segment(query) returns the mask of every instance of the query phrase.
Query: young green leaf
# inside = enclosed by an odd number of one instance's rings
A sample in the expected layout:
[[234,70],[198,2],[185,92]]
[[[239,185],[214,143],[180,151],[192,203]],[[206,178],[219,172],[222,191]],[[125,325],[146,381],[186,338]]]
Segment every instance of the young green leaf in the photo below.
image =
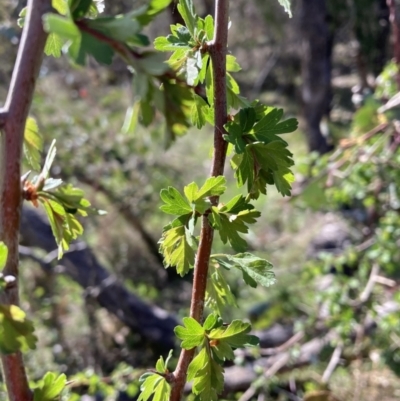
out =
[[165,204],[159,208],[166,213],[176,215],[180,215],[191,214],[193,211],[190,205],[177,190],[173,187],[168,187],[168,189],[162,189],[160,195]]
[[204,20],[204,29],[205,31],[207,36],[207,40],[211,41],[213,39],[214,33],[214,21],[212,16],[211,15],[207,15]]
[[0,272],[5,266],[7,261],[8,253],[8,249],[4,242],[0,241]]
[[[193,384],[192,391],[194,394],[199,396],[200,401],[218,401],[218,396],[223,390],[224,379],[222,366],[212,358],[204,349],[198,355],[199,359],[194,359],[189,367],[190,377],[188,374],[188,380],[193,379]],[[195,366],[190,369],[192,364]],[[200,362],[206,362],[201,364]]]
[[137,401],[148,401],[153,394],[152,401],[169,401],[170,394],[171,390],[169,383],[167,383],[166,379],[158,374],[154,373],[146,373],[139,379],[141,383],[141,393]]
[[215,177],[212,177],[208,178],[204,184],[197,192],[194,199],[191,201],[195,201],[199,199],[211,196],[219,196],[223,194],[225,192],[226,188],[226,180],[224,176],[219,176]]
[[92,20],[88,19],[86,23],[91,28],[97,31],[101,32],[105,35],[121,42],[128,42],[136,39],[136,35],[140,32],[142,28],[139,22],[131,17],[129,13],[125,15],[119,15],[115,17],[99,17]]
[[136,18],[141,25],[144,26],[148,25],[154,18],[166,9],[172,0],[150,0],[147,5],[131,12],[130,14],[132,18]]
[[242,271],[244,280],[247,284],[255,288],[259,284],[265,287],[272,286],[275,282],[275,275],[272,270],[273,266],[271,263],[266,260],[246,252],[235,255],[225,255],[225,258],[217,257],[214,258],[220,265],[228,269],[236,268]]
[[171,266],[175,266],[179,275],[184,276],[190,269],[194,265],[195,253],[188,239],[192,239],[190,233],[186,227],[182,225],[170,228],[163,232],[160,242],[160,250],[164,257],[165,265],[166,267]]
[[206,319],[203,325],[204,330],[206,330],[208,331],[212,329],[217,325],[219,318],[220,317],[216,314],[210,314]]
[[64,388],[67,382],[65,374],[61,374],[58,376],[52,372],[47,372],[39,385],[34,389],[33,398],[34,401],[54,401],[59,399],[60,395]]
[[279,122],[283,116],[283,110],[275,108],[271,110],[267,110],[267,114],[259,121],[254,125],[252,132],[259,142],[260,141],[266,143],[277,140],[283,140],[276,135],[294,132],[298,127],[298,123],[296,119],[292,118]]
[[241,68],[235,57],[232,55],[228,54],[226,60],[226,70],[229,72],[237,72],[241,70]]
[[16,305],[0,305],[0,353],[14,353],[18,351],[25,352],[36,347],[37,337],[33,334],[34,328],[32,322],[26,318],[25,312]]
[[195,29],[197,24],[197,20],[198,18],[195,12],[192,0],[180,0],[178,6],[177,5],[178,10],[182,17],[185,22],[187,28],[192,36],[193,38],[195,35]]
[[177,326],[174,330],[177,337],[182,340],[181,347],[185,349],[191,349],[196,347],[200,345],[204,341],[205,335],[205,329],[194,319],[190,317],[184,317],[183,320],[184,326]]
[[46,159],[42,170],[41,172],[41,176],[45,179],[48,178],[52,163],[53,163],[56,153],[56,148],[55,144],[56,142],[57,141],[53,140],[47,153]]
[[72,19],[55,14],[50,13],[44,15],[43,20],[44,24],[44,28],[47,32],[56,34],[60,37],[67,40],[79,40],[81,36],[80,30],[78,28],[75,24]]
[[231,244],[232,248],[239,252],[244,252],[247,248],[247,243],[244,239],[240,237],[239,233],[247,233],[248,229],[247,225],[255,223],[257,218],[262,214],[255,210],[242,210],[237,214],[233,214],[230,216],[222,212],[222,214],[216,207],[212,207],[212,212],[208,217],[210,224],[219,232],[222,242],[226,244],[228,242]]
[[251,330],[251,326],[249,323],[245,323],[239,320],[234,320],[229,326],[225,327],[220,327],[213,330],[208,334],[208,338],[212,340],[217,340],[220,342],[225,342],[229,345],[234,348],[238,348],[248,346],[253,346],[257,345],[259,341],[257,337],[248,334]]
[[199,129],[200,129],[205,125],[207,121],[207,117],[209,113],[209,107],[205,100],[201,97],[195,94],[194,95],[194,101],[192,106],[191,115],[191,120],[193,125],[194,125]]
[[217,267],[214,259],[214,263],[211,263],[209,268],[207,284],[206,293],[206,306],[207,306],[220,315],[222,315],[225,306],[229,305],[237,307],[236,299],[235,298],[230,287],[226,281],[221,268],[219,266]]
[[104,42],[99,40],[90,34],[83,31],[81,31],[81,36],[80,40],[74,40],[68,48],[68,53],[75,63],[79,65],[85,65],[88,55],[93,56],[96,61],[102,64],[109,65],[112,63],[114,52],[112,47],[108,44]]
[[47,39],[45,47],[44,52],[47,56],[52,56],[56,58],[60,58],[62,49],[63,43],[63,41],[60,36],[55,33],[50,33]]

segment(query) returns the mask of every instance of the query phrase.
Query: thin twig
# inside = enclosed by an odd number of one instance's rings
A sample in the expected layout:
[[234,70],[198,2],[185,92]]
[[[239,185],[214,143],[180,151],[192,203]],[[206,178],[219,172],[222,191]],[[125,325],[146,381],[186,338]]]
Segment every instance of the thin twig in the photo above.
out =
[[240,401],[248,401],[256,394],[256,390],[254,386],[250,386],[242,395],[239,400]]
[[369,298],[371,294],[374,287],[375,281],[376,283],[375,278],[379,273],[380,268],[378,264],[374,264],[372,267],[368,281],[363,291],[360,295],[359,300],[361,303],[365,303]]
[[333,353],[329,363],[323,374],[322,378],[322,382],[327,384],[329,380],[340,361],[340,359],[343,349],[343,344],[340,342],[336,347]]
[[295,334],[288,340],[283,344],[277,347],[271,348],[265,348],[260,350],[260,355],[265,356],[270,356],[275,355],[284,351],[296,344],[303,338],[305,334],[304,331],[299,331],[299,332]]

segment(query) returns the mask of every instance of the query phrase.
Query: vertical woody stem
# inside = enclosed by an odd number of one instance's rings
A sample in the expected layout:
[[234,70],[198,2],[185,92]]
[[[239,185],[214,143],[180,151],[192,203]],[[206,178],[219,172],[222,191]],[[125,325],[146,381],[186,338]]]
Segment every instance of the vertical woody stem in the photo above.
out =
[[[212,62],[214,90],[214,113],[215,117],[214,138],[214,154],[211,171],[211,176],[216,176],[223,175],[226,156],[227,142],[223,139],[224,129],[224,125],[227,121],[226,76],[226,61],[228,32],[229,0],[216,0],[215,7],[215,31],[213,40],[209,44],[209,51]],[[204,302],[206,290],[209,262],[213,240],[214,230],[209,224],[206,216],[203,216],[200,237],[199,248],[196,256],[190,313],[190,316],[200,322],[203,317]],[[174,380],[170,400],[177,401],[181,399],[186,380],[188,367],[194,356],[195,349],[189,350],[182,349],[179,360],[174,373]],[[218,197],[213,197],[213,203],[218,203]]]
[[[4,242],[8,248],[8,258],[3,274],[14,276],[17,280],[19,273],[18,268],[19,262],[18,249],[21,206],[21,164],[22,148],[25,124],[32,100],[36,81],[39,71],[47,35],[43,30],[42,23],[42,15],[51,9],[50,0],[28,0],[28,11],[10,87],[4,108],[0,110],[0,125],[2,132],[0,142],[0,240]],[[29,388],[21,353],[15,353],[10,355],[2,355],[2,364],[4,377],[10,401],[32,401],[32,395]],[[15,284],[1,293],[0,303],[7,305],[19,303],[18,283],[16,279]]]

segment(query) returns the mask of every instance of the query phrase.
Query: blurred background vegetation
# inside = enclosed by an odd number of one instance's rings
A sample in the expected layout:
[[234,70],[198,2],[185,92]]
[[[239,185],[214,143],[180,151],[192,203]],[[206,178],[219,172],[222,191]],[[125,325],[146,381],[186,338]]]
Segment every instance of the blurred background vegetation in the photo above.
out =
[[[231,3],[230,49],[243,68],[236,76],[244,95],[285,109],[286,114],[300,118],[300,129],[287,137],[296,162],[294,196],[288,201],[271,189],[267,199],[255,205],[263,214],[247,238],[253,252],[273,262],[278,284],[268,289],[244,289],[233,272],[228,281],[240,307],[228,309],[225,319],[247,315],[261,339],[261,350],[238,352],[235,365],[227,367],[227,384],[223,400],[343,400],[388,401],[400,398],[400,322],[399,317],[400,209],[400,132],[397,107],[380,108],[398,91],[398,68],[388,6],[382,0],[293,0],[293,20],[288,19],[277,1],[237,0]],[[107,280],[115,279],[124,287],[123,297],[135,296],[119,308],[100,296],[104,288],[95,280],[80,281],[44,249],[33,245],[22,233],[22,307],[34,320],[39,340],[38,351],[28,354],[27,361],[32,378],[40,378],[48,369],[66,373],[71,381],[65,400],[136,400],[139,375],[169,350],[162,339],[149,338],[121,317],[128,302],[144,301],[143,314],[152,306],[154,324],[164,325],[163,313],[177,320],[187,313],[191,292],[190,282],[163,268],[157,243],[168,218],[158,210],[160,189],[170,185],[180,188],[193,180],[202,181],[210,169],[211,129],[193,130],[167,148],[162,122],[127,133],[122,129],[126,111],[135,99],[130,71],[117,58],[109,69],[90,61],[87,68],[73,66],[65,58],[44,60],[31,114],[36,118],[47,145],[56,137],[58,151],[53,174],[82,187],[93,205],[108,212],[107,216],[85,219],[84,243],[91,249]],[[25,1],[4,0],[0,4],[0,98],[5,99],[21,34],[16,22]],[[168,25],[178,18],[174,4],[146,32],[151,38],[167,33]],[[105,0],[105,13],[116,14],[137,8],[145,1]],[[213,10],[212,0],[195,0],[199,15]],[[216,242],[215,249],[223,252],[224,244]],[[0,401],[6,398],[0,390]]]

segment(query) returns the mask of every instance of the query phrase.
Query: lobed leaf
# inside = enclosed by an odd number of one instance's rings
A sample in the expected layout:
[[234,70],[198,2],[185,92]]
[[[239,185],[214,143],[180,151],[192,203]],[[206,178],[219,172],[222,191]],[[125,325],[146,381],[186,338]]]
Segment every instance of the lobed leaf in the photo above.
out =
[[192,37],[194,37],[196,32],[195,31],[196,26],[198,17],[195,13],[193,2],[192,0],[180,0],[178,6],[177,5],[178,10],[182,17],[185,22],[185,24],[189,31]]
[[164,257],[166,267],[171,266],[175,266],[178,273],[182,276],[186,274],[194,264],[195,257],[195,253],[191,245],[188,240],[191,236],[190,233],[186,227],[182,225],[177,225],[179,226],[170,228],[163,232],[160,242],[160,250]]
[[54,401],[59,399],[61,393],[65,387],[67,382],[65,374],[61,374],[57,376],[54,372],[47,372],[38,387],[35,388],[33,394],[33,401]]
[[217,340],[221,343],[226,342],[230,347],[237,348],[248,346],[253,346],[258,345],[259,341],[257,337],[248,334],[251,330],[251,326],[249,323],[245,323],[239,320],[234,320],[231,324],[226,327],[220,327],[213,330],[207,335],[209,339]]
[[244,281],[249,285],[255,288],[259,284],[265,287],[272,286],[275,282],[275,275],[272,270],[273,266],[269,261],[258,257],[247,252],[234,255],[225,255],[225,258],[214,257],[219,264],[228,269],[236,268],[242,271]]
[[187,214],[192,213],[192,209],[189,203],[183,197],[178,190],[173,187],[168,187],[168,189],[162,189],[160,193],[161,199],[166,203],[159,208],[166,213],[176,215],[183,215]]
[[182,326],[177,326],[174,330],[177,337],[182,340],[181,347],[185,349],[192,349],[200,345],[204,341],[205,335],[205,329],[194,319],[190,317],[184,317],[183,320],[184,327]]
[[141,389],[141,393],[137,401],[146,401],[153,395],[152,401],[169,401],[170,394],[171,390],[169,383],[167,383],[166,379],[158,374],[154,373],[148,373],[141,376],[140,380],[142,383],[140,389]]
[[12,353],[19,351],[25,352],[36,347],[37,337],[33,334],[34,330],[33,323],[27,319],[24,311],[15,305],[0,305],[0,352],[5,354]]

